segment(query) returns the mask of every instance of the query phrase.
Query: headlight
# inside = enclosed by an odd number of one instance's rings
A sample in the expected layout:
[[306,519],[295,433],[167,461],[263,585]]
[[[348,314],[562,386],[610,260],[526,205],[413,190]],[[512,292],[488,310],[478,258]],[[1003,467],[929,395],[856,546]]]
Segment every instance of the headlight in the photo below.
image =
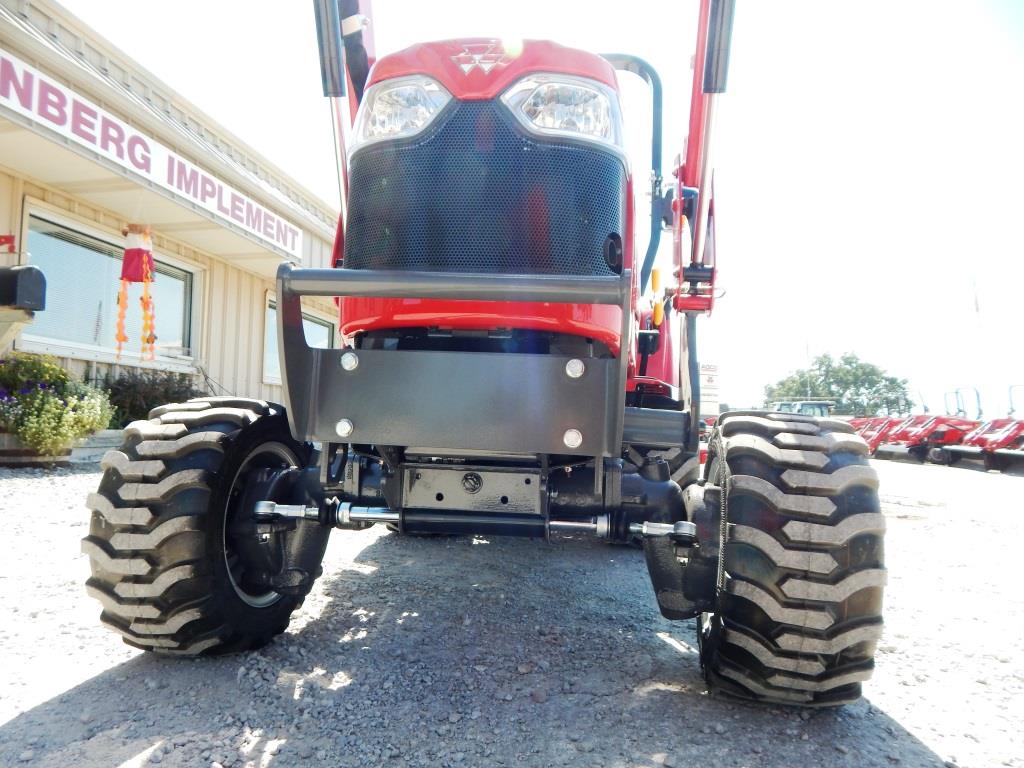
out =
[[621,122],[617,99],[613,91],[596,82],[562,75],[531,75],[517,82],[502,95],[502,100],[526,128],[537,133],[565,136],[602,142],[621,148],[623,144]]
[[427,127],[451,99],[451,95],[438,82],[426,77],[415,76],[383,81],[367,89],[357,115],[351,150],[376,141],[409,137],[417,134]]

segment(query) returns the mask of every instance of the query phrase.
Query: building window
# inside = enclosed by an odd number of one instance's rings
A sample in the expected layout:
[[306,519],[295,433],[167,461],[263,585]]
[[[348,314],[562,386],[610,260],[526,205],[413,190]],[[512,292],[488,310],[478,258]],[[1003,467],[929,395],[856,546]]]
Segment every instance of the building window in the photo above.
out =
[[[266,383],[277,384],[282,383],[278,346],[277,323],[276,315],[277,311],[275,301],[268,301],[265,316],[265,332],[263,374],[263,378]],[[334,344],[334,323],[329,321],[303,312],[303,327],[306,340],[308,345],[315,348],[332,348]]]
[[[43,269],[47,284],[46,310],[37,314],[32,325],[24,332],[25,338],[42,344],[69,348],[60,352],[72,357],[78,349],[100,357],[116,354],[117,298],[120,282],[123,248],[97,238],[77,232],[42,218],[30,216],[27,243],[30,263]],[[155,314],[156,353],[158,360],[184,361],[192,358],[192,332],[193,274],[156,259],[156,273],[150,288]],[[125,321],[127,340],[121,356],[129,361],[140,356],[142,328],[141,284],[129,284],[129,301]]]

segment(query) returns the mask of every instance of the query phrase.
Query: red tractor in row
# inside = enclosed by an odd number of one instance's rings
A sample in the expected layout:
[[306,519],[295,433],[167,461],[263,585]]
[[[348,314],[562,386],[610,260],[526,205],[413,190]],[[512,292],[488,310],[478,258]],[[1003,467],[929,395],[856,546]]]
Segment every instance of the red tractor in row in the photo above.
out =
[[1007,417],[995,419],[981,423],[972,431],[966,434],[959,443],[943,446],[937,460],[949,464],[954,464],[963,459],[972,459],[981,460],[986,470],[994,470],[1003,471],[1015,465],[1024,464],[1024,420],[1013,418],[1016,411],[1014,397],[1016,391],[1024,390],[1024,385],[1014,385],[1009,388],[1009,411]]
[[960,443],[964,437],[979,425],[978,421],[954,416],[932,415],[926,414],[908,417],[885,431],[884,438],[878,443],[874,451],[875,457],[889,459],[908,458],[921,462],[928,460],[933,451],[940,450],[944,447]]
[[[733,2],[700,0],[687,144],[664,189],[661,147],[662,88],[657,73],[638,56],[593,54],[547,42],[477,38],[425,43],[377,59],[357,0],[316,4],[325,90],[345,120],[353,107],[355,124],[343,124],[345,200],[332,269],[280,268],[277,279],[278,329],[285,394],[281,404],[225,396],[164,405],[127,428],[125,445],[107,455],[84,548],[93,566],[87,589],[103,604],[101,619],[133,646],[163,654],[218,654],[260,647],[282,631],[320,573],[328,534],[384,523],[403,535],[454,534],[544,537],[571,534],[642,543],[658,609],[669,619],[696,620],[701,662],[710,685],[751,700],[829,706],[856,699],[871,670],[882,623],[884,524],[866,443],[843,421],[796,414],[744,411],[720,416],[709,437],[707,466],[698,476],[699,372],[696,345],[697,316],[711,311],[716,276],[715,211],[710,145],[716,100],[725,87]],[[619,76],[637,75],[649,83],[653,113],[649,244],[642,253],[635,246],[648,218],[633,211],[635,178],[624,146]],[[338,297],[342,348],[311,349],[303,335],[302,296]],[[663,221],[672,232],[673,269],[660,276],[654,268]]]
[[[849,423],[866,442],[871,455],[884,459],[902,458],[952,465],[963,459],[976,459],[981,461],[986,469],[1003,471],[1017,464],[1024,464],[1024,420],[1012,418],[1015,412],[1014,397],[1016,391],[1024,389],[1024,384],[1009,387],[1009,413],[1007,417],[982,422],[981,398],[976,388],[962,388],[946,394],[946,406],[949,411],[955,408],[956,414],[864,417],[851,419]],[[964,392],[973,392],[978,411],[978,419],[966,419]]]
[[869,452],[872,456],[877,449],[893,430],[903,423],[908,417],[904,415],[888,415],[884,416],[869,416],[851,417],[848,422],[858,435],[862,437],[868,445]]
[[[874,455],[880,446],[887,441],[891,433],[900,428],[911,417],[890,415],[878,417],[863,417],[851,419],[850,424],[865,441],[868,446],[870,454]],[[928,418],[926,417],[912,417],[916,418]]]

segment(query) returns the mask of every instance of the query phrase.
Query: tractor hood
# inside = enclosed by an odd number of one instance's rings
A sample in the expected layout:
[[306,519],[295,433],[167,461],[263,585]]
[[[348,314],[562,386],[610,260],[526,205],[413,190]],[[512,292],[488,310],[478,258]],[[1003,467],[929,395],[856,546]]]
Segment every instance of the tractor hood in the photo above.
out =
[[367,85],[394,78],[418,74],[434,78],[458,100],[491,100],[526,74],[540,72],[571,75],[595,80],[617,91],[618,87],[613,67],[601,57],[581,50],[565,47],[549,41],[515,41],[492,38],[468,38],[418,44],[379,59],[372,68]]

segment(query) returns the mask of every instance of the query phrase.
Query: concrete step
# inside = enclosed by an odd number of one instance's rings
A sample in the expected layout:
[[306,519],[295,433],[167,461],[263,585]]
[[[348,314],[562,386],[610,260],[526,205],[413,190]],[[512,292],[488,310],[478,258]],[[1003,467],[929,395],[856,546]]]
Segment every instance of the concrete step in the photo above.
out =
[[31,451],[13,434],[2,432],[0,436],[0,467],[27,467],[65,465],[69,462],[69,456],[66,452],[59,455],[42,456]]
[[70,458],[70,462],[76,464],[83,464],[98,463],[106,452],[120,447],[124,438],[124,430],[116,429],[107,429],[98,432],[84,439],[82,443],[72,449]]

